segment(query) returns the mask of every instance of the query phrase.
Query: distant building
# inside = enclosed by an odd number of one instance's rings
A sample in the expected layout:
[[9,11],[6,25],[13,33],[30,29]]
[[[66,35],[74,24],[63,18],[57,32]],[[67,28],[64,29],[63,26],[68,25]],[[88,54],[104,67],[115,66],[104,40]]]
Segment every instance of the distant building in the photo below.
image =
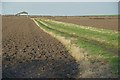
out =
[[25,16],[25,14],[28,18],[28,12],[24,11],[23,11],[21,12],[20,12],[14,15],[18,16],[23,15]]

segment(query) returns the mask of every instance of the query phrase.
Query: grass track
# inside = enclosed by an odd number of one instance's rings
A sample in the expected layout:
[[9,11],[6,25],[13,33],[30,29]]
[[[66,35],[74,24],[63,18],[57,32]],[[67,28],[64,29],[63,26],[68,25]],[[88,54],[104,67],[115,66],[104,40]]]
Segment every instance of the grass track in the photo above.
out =
[[60,35],[70,39],[73,38],[74,38],[73,43],[74,43],[81,48],[84,48],[89,54],[87,55],[93,55],[100,56],[107,61],[108,61],[111,66],[113,70],[113,73],[116,74],[117,74],[118,68],[118,54],[117,56],[118,52],[118,32],[112,31],[113,30],[100,29],[88,27],[85,27],[72,24],[64,23],[51,20],[39,19],[35,19],[39,24],[41,27],[48,31],[52,31],[54,33],[58,35]]

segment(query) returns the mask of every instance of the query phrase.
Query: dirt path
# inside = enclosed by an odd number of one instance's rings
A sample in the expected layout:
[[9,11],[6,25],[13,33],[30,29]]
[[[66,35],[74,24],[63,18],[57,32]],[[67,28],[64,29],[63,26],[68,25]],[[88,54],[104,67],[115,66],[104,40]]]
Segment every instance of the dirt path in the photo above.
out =
[[58,77],[75,77],[77,76],[79,72],[79,68],[78,65],[73,57],[69,55],[69,53],[65,48],[59,41],[52,37],[48,34],[43,31],[38,27],[36,27],[36,25],[33,21],[28,18],[24,17],[12,17],[8,16],[10,17],[3,17],[2,20],[3,20],[2,35],[2,58],[3,78],[7,78],[5,77],[12,78],[35,78],[46,77],[51,78]]

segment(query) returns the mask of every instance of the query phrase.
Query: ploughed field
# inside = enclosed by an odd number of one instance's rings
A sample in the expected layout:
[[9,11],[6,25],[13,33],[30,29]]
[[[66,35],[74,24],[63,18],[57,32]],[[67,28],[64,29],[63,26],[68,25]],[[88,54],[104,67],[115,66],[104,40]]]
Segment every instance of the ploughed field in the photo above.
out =
[[78,65],[75,60],[69,53],[62,44],[57,40],[51,36],[40,29],[30,18],[19,16],[20,17],[10,16],[3,16],[2,19],[2,60],[2,74],[3,78],[33,78],[48,77],[52,78],[57,77],[76,77],[79,71],[78,69]]

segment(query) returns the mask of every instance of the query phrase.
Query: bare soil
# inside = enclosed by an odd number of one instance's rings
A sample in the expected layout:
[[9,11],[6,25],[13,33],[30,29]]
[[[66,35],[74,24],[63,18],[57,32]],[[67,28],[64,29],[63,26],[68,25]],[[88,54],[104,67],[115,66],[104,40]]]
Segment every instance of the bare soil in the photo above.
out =
[[78,65],[75,60],[69,53],[62,44],[62,43],[57,40],[42,30],[29,18],[21,16],[17,17],[13,16],[3,16],[2,19],[2,74],[3,78],[46,78],[44,77],[53,78],[59,78],[72,77],[76,77],[78,74],[80,69],[79,69]]

